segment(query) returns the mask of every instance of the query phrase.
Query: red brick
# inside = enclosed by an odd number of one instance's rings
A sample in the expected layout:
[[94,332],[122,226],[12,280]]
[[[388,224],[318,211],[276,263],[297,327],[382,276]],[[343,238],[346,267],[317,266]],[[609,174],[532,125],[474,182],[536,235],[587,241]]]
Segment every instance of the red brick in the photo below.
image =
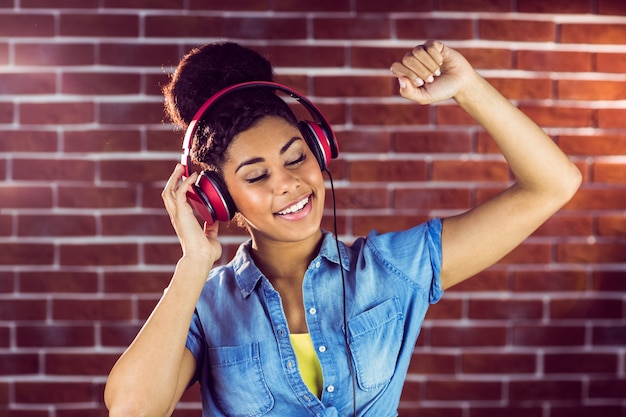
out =
[[47,302],[43,299],[32,299],[15,299],[3,300],[0,304],[0,320],[5,321],[26,321],[45,320],[47,313]]
[[556,40],[562,43],[601,44],[621,44],[626,43],[626,28],[623,24],[603,22],[605,23],[562,23],[560,26],[560,39]]
[[0,94],[7,95],[26,95],[49,94],[54,94],[56,91],[56,84],[55,75],[51,73],[2,73],[3,82],[0,85]]
[[95,122],[95,111],[93,102],[48,102],[46,103],[23,103],[19,105],[20,117],[20,123],[28,125],[66,125],[90,123]]
[[524,13],[546,13],[569,14],[578,14],[593,13],[592,0],[578,0],[573,2],[570,0],[554,0],[550,2],[547,2],[539,0],[524,0],[518,4],[518,11]]
[[321,0],[314,2],[303,2],[291,0],[274,0],[273,5],[274,10],[284,12],[314,12],[318,11],[329,12],[343,12],[351,10],[351,2],[348,0]]
[[141,133],[137,130],[107,130],[102,128],[95,130],[81,130],[64,132],[63,137],[63,147],[65,153],[71,153],[75,152],[82,153],[92,153],[99,152],[103,153],[120,152],[137,152],[141,150]]
[[538,243],[531,243],[525,242],[514,249],[500,261],[500,263],[507,264],[523,264],[538,263],[543,264],[550,263],[552,256],[552,248],[550,244]]
[[[157,151],[180,152],[184,134],[181,132],[177,132],[158,130],[154,130],[148,129],[146,133],[146,151]],[[140,137],[133,135],[135,141],[139,142]],[[131,144],[123,145],[124,146],[134,146],[131,140]],[[138,142],[136,146],[140,146]],[[124,140],[120,140],[121,143]]]
[[586,264],[605,263],[621,263],[626,262],[626,244],[613,242],[601,243],[562,243],[557,246],[557,257],[559,262],[568,263]]
[[53,299],[52,306],[52,311],[53,319],[67,322],[72,320],[81,321],[101,321],[130,320],[133,318],[132,309],[132,299],[113,298],[109,297],[105,299],[80,299],[58,298]]
[[593,177],[593,181],[597,183],[616,184],[626,184],[626,162],[612,162],[596,161],[592,168]]
[[593,120],[593,110],[588,108],[567,107],[555,106],[548,107],[540,106],[520,105],[519,108],[538,124],[542,127],[591,127],[594,125]]
[[439,153],[466,153],[471,152],[472,146],[472,136],[470,132],[464,132],[448,131],[439,129],[434,131],[396,132],[392,133],[392,150],[399,153],[424,153],[428,154]]
[[608,214],[599,216],[597,220],[598,226],[598,235],[603,236],[609,236],[618,237],[626,235],[626,215],[622,214],[618,214],[612,215]]
[[11,376],[20,375],[37,374],[39,371],[39,355],[35,353],[0,353],[0,376],[10,375]]
[[457,50],[470,62],[475,69],[510,69],[513,65],[513,53],[510,49],[488,48],[458,48]]
[[[182,255],[182,251],[179,244],[146,243],[143,248],[144,254],[144,262],[148,265],[174,265]],[[227,253],[223,244],[222,247],[223,253],[222,258],[223,260]],[[234,255],[234,251],[233,253],[230,255]]]
[[566,405],[555,405],[550,406],[550,417],[585,417],[592,416],[615,417],[622,417],[622,408],[618,405],[590,405],[584,404],[568,406]]
[[14,384],[15,388],[15,401],[18,403],[24,403],[35,404],[40,403],[45,404],[90,402],[93,398],[93,388],[91,383],[47,381],[41,382],[17,382]]
[[626,326],[614,325],[610,325],[594,324],[592,331],[592,341],[593,345],[600,345],[604,346],[613,345],[622,346],[626,344]]
[[39,66],[72,66],[93,65],[95,62],[95,49],[94,45],[87,43],[19,43],[15,45],[15,60],[17,65],[23,66],[28,66],[32,65]]
[[618,108],[601,108],[597,110],[598,116],[597,114],[598,121],[597,123],[599,128],[626,128],[626,119],[624,116],[624,109]]
[[453,354],[439,353],[424,352],[417,350],[413,353],[408,370],[409,374],[440,374],[454,374],[456,371],[457,356]]
[[[544,416],[542,406],[524,404],[518,405],[507,403],[506,405],[500,406],[472,406],[470,409],[469,417],[491,417],[505,414],[508,417],[540,417]],[[553,409],[551,408],[551,413]]]
[[[184,0],[106,0],[104,4],[105,8],[112,8],[116,9],[120,8],[141,9],[184,9]],[[209,3],[216,3],[214,0]]]
[[254,48],[269,58],[275,67],[303,67],[307,68],[314,67],[326,68],[333,67],[344,67],[346,64],[346,48],[342,46],[308,45],[293,45],[271,44],[263,48]]
[[626,274],[622,271],[610,271],[600,270],[598,271],[594,271],[592,275],[592,289],[595,291],[624,292],[626,291]]
[[61,265],[86,266],[123,265],[135,265],[138,261],[138,248],[136,244],[116,244],[97,243],[93,244],[64,244],[59,247]]
[[461,381],[453,380],[441,381],[427,380],[425,394],[425,399],[429,401],[497,401],[501,400],[502,390],[502,383],[499,381],[477,381],[467,380]]
[[429,123],[429,109],[424,106],[419,106],[412,102],[408,104],[391,104],[387,105],[374,103],[368,104],[354,103],[352,107],[353,122],[357,125],[425,125]]
[[534,374],[537,369],[537,364],[538,360],[534,354],[498,353],[489,352],[481,353],[466,352],[461,355],[461,369],[463,373],[470,374]]
[[94,216],[68,215],[18,215],[17,232],[19,236],[94,236],[96,233],[96,221]]
[[17,186],[0,186],[0,200],[4,209],[13,208],[48,208],[52,207],[52,192],[49,187]]
[[440,105],[435,107],[436,121],[437,125],[465,126],[477,126],[476,121],[466,112],[458,106],[454,105]]
[[490,182],[497,181],[507,181],[509,177],[508,165],[504,162],[496,161],[476,161],[470,160],[466,161],[450,160],[452,161],[442,160],[435,160],[432,164],[432,179],[436,181],[460,181],[477,182],[486,181]]
[[391,34],[390,20],[382,19],[378,17],[357,16],[348,18],[313,18],[312,23],[313,38],[318,39],[345,39],[350,40],[373,39],[388,39]]
[[95,162],[84,159],[64,159],[66,160],[56,159],[37,160],[29,159],[14,159],[13,164],[13,175],[16,180],[44,180],[51,181],[58,180],[93,181],[95,177]]
[[154,215],[146,214],[102,215],[101,219],[102,225],[102,235],[107,236],[126,236],[130,235],[157,236],[161,235],[172,236],[172,227],[165,211],[161,214]]
[[313,78],[314,92],[316,96],[321,97],[327,96],[336,97],[365,97],[388,96],[393,93],[392,86],[396,87],[397,83],[393,82],[392,78],[388,76],[381,77],[369,76],[361,76],[357,77],[351,76],[330,76],[326,77],[317,77]]
[[56,152],[58,149],[58,134],[53,131],[5,130],[1,130],[0,134],[3,140],[0,143],[0,152],[12,153],[15,152]]
[[44,294],[55,293],[75,293],[79,294],[90,293],[98,292],[98,273],[63,271],[56,271],[34,272],[25,271],[19,273],[19,284],[20,292],[27,293],[40,293]]
[[96,353],[90,353],[86,354],[80,353],[56,353],[52,352],[45,355],[45,371],[47,375],[90,375],[105,376],[109,373],[120,354]]
[[527,270],[523,271],[515,271],[512,276],[512,287],[513,291],[530,292],[555,292],[571,291],[578,292],[586,289],[586,273],[581,270],[576,270],[570,271],[564,270]]
[[426,164],[424,161],[398,160],[388,161],[364,160],[362,161],[352,161],[349,166],[349,179],[353,182],[385,182],[408,181],[422,181],[426,179]]
[[589,72],[593,70],[594,56],[598,56],[588,52],[576,51],[558,51],[550,50],[546,51],[540,50],[521,50],[516,52],[517,60],[517,68],[530,71],[544,71],[567,72]]
[[437,9],[444,11],[474,11],[478,10],[488,12],[509,12],[513,11],[510,2],[505,0],[447,0],[439,2]]
[[[99,0],[59,0],[55,2],[55,8],[63,9],[72,8],[82,8],[86,9],[90,8],[94,9],[99,7]],[[27,8],[48,8],[50,4],[45,0],[21,0],[20,7]]]
[[603,73],[603,72],[610,73],[621,73],[626,72],[626,55],[619,53],[602,52],[598,52],[594,54],[595,60],[595,71]]
[[386,153],[390,151],[391,134],[389,132],[385,132],[362,130],[347,130],[343,131],[335,132],[341,153]]
[[99,122],[105,124],[127,124],[131,125],[144,124],[150,124],[161,125],[163,120],[163,104],[160,102],[128,102],[118,103],[106,102],[99,105],[100,111],[100,115]]
[[0,272],[0,293],[13,293],[15,289],[15,280],[14,273],[8,271],[6,272]]
[[139,331],[141,326],[126,324],[103,324],[100,331],[102,344],[104,346],[125,348],[129,346]]
[[533,236],[553,236],[557,237],[570,236],[588,236],[593,234],[593,220],[591,216],[562,214],[558,213],[546,221],[537,231],[533,233]]
[[389,208],[389,192],[383,188],[377,187],[370,188],[368,187],[358,187],[354,186],[346,189],[343,188],[335,190],[335,195],[337,208],[343,209],[358,208]]
[[622,400],[624,396],[623,393],[626,392],[626,379],[622,378],[610,378],[599,380],[591,380],[589,383],[589,397],[592,399],[607,399],[611,398],[615,399]]
[[615,375],[618,371],[618,358],[617,354],[590,353],[568,353],[561,352],[553,354],[547,352],[544,356],[544,371],[549,374],[554,373],[575,374],[579,373],[584,374],[611,374]]
[[156,67],[172,67],[176,66],[180,58],[179,51],[177,45],[161,44],[125,43],[120,43],[104,42],[99,45],[98,63],[103,65],[122,66],[145,67],[149,66]]
[[542,325],[525,325],[517,324],[512,329],[512,342],[514,346],[581,346],[585,344],[585,333],[584,322],[577,325],[568,326]]
[[384,2],[380,2],[379,0],[360,0],[356,5],[356,11],[361,12],[382,12],[386,13],[395,12],[408,12],[429,11],[433,10],[432,1],[422,1],[416,2],[412,0],[392,0]]
[[426,319],[429,320],[437,320],[460,319],[463,317],[463,304],[462,300],[454,299],[443,299],[438,302],[430,306],[427,312]]
[[226,38],[253,39],[289,40],[296,39],[307,39],[307,23],[304,19],[298,18],[248,17],[234,17],[225,19],[223,23],[223,31],[220,35]]
[[620,100],[626,97],[626,83],[621,81],[587,80],[565,80],[561,79],[556,81],[557,84],[558,98],[566,100]]
[[24,325],[20,326],[16,329],[17,341],[17,346],[22,347],[37,347],[41,348],[64,347],[89,347],[94,345],[95,338],[94,333],[94,328],[89,325],[79,325],[75,326],[52,324],[43,324],[41,325]]
[[[397,37],[400,39],[444,39],[447,41],[457,39],[469,39],[473,38],[473,32],[474,22],[470,19],[463,18],[457,19],[427,18],[425,19],[415,18],[399,18],[395,21]],[[403,55],[398,55],[397,60],[401,59]],[[411,52],[408,49],[405,53]]]
[[597,134],[595,135],[560,135],[558,138],[559,147],[567,154],[571,156],[576,155],[590,156],[601,155],[621,155],[626,154],[626,136],[619,134]]
[[500,40],[534,42],[554,42],[556,39],[556,25],[554,22],[544,21],[522,20],[504,19],[481,19],[479,22],[479,35],[481,39]]
[[517,402],[525,401],[572,400],[581,398],[582,392],[582,381],[560,380],[531,379],[524,381],[510,381],[509,389],[510,401]]
[[16,117],[15,113],[14,104],[12,103],[1,103],[0,101],[0,122],[3,123],[12,123]]
[[392,207],[399,209],[408,209],[415,210],[415,214],[420,210],[443,209],[457,209],[470,208],[470,194],[469,190],[452,188],[448,189],[443,188],[427,189],[410,189],[398,188],[394,190]]
[[509,99],[514,100],[541,99],[548,99],[553,98],[553,94],[552,81],[548,79],[524,79],[507,77],[509,78],[489,78],[488,81],[503,95]]
[[60,15],[59,26],[59,31],[62,36],[99,37],[137,37],[139,34],[139,17],[136,15],[110,14],[102,13],[93,14],[89,13],[77,14],[64,13]]
[[584,298],[580,297],[572,298],[562,298],[550,300],[550,305],[549,309],[551,318],[556,320],[563,319],[622,319],[622,301],[617,299],[603,298],[599,296],[592,298]]
[[26,12],[20,13],[0,13],[0,37],[9,37],[13,38],[26,37],[43,37],[48,38],[55,35],[55,18],[53,14],[33,14]]
[[62,93],[72,95],[130,95],[140,93],[141,83],[141,78],[139,74],[105,73],[106,72],[92,73],[80,73],[64,72],[61,77]]
[[508,277],[506,271],[491,269],[487,269],[473,276],[473,277],[455,285],[446,291],[451,292],[457,292],[461,293],[470,292],[498,292],[507,291],[509,288]]
[[52,244],[24,243],[0,243],[0,265],[51,265],[54,261],[54,248]]
[[502,320],[504,319],[509,320],[540,319],[543,314],[543,304],[541,300],[527,300],[505,299],[482,299],[477,299],[469,300],[468,318],[473,319]]
[[146,182],[159,181],[166,181],[175,167],[176,161],[172,160],[151,160],[143,159],[141,160],[133,160],[129,161],[123,160],[108,160],[100,162],[101,179],[108,181]]
[[587,188],[583,187],[578,191],[574,197],[565,207],[567,209],[585,209],[589,210],[608,209],[616,209],[620,210],[624,208],[623,200],[624,196],[624,191],[619,189],[597,188]]
[[430,335],[430,342],[431,346],[462,347],[474,347],[505,346],[507,337],[507,328],[498,326],[483,326],[474,325],[470,326],[433,326]]
[[134,187],[121,187],[123,186],[109,187],[96,186],[90,187],[77,187],[63,186],[58,189],[58,207],[85,208],[112,208],[135,207],[137,203],[137,191]]
[[111,272],[105,272],[103,283],[103,292],[110,293],[132,293],[153,294],[162,295],[164,290],[168,285],[173,273],[149,272]]

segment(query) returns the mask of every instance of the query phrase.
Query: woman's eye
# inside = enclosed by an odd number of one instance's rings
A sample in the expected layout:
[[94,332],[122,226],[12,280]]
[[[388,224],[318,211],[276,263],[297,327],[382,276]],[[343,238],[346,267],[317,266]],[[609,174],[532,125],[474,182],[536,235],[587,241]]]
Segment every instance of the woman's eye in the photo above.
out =
[[263,174],[261,175],[249,178],[246,179],[247,182],[251,184],[254,183],[258,182],[266,178],[267,174]]
[[306,154],[303,154],[295,160],[292,161],[286,164],[289,166],[297,165],[303,162],[306,158]]

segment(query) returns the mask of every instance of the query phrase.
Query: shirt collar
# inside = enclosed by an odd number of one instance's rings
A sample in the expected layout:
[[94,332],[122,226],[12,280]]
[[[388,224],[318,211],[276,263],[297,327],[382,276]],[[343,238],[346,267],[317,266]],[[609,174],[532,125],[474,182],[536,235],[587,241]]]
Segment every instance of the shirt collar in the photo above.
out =
[[[236,254],[231,263],[235,276],[237,282],[243,296],[248,297],[254,290],[258,282],[263,278],[263,274],[254,263],[250,255],[251,243],[251,239],[239,246]],[[327,231],[323,231],[323,239],[319,254],[316,258],[322,257],[335,264],[341,264],[346,271],[350,270],[349,259],[345,245],[339,241],[339,250],[341,257],[341,263],[337,252],[337,244],[333,234]]]

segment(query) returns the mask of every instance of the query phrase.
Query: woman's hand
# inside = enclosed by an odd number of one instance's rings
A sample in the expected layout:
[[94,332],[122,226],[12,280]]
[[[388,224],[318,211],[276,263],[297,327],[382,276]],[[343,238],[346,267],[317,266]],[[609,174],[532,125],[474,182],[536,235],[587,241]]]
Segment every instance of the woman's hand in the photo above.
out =
[[213,263],[220,259],[222,252],[221,244],[218,240],[218,222],[211,225],[204,224],[204,231],[193,213],[193,209],[187,201],[186,193],[197,177],[197,173],[194,173],[187,178],[183,178],[184,169],[181,164],[177,164],[162,193],[164,204],[182,247],[184,257],[204,258]]
[[468,83],[472,82],[472,78],[477,75],[469,63],[461,54],[438,41],[430,41],[418,46],[404,56],[400,62],[394,62],[389,70],[398,78],[400,85],[400,92],[402,96],[421,104],[430,104],[457,96]]

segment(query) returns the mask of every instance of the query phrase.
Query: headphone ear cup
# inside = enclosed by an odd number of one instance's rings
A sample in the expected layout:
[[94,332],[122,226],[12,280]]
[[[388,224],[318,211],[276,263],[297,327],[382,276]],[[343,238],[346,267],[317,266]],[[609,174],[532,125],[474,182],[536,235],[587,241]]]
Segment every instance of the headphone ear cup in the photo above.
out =
[[329,141],[323,129],[315,122],[303,120],[298,122],[299,129],[305,141],[311,150],[319,164],[321,170],[325,170],[327,167],[332,155]]
[[236,207],[225,186],[217,174],[211,171],[203,171],[198,177],[195,184],[192,186],[195,194],[201,199],[204,206],[196,210],[204,220],[210,223],[217,221],[225,222],[231,220],[236,212]]

